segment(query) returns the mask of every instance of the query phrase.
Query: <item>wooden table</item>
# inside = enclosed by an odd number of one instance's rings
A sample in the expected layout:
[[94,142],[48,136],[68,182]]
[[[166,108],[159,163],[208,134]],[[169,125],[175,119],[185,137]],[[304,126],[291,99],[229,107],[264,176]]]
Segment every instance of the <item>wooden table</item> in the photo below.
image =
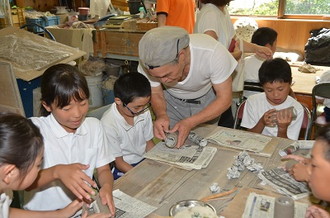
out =
[[329,71],[330,67],[320,66],[313,66],[318,69],[320,69],[314,73],[303,73],[299,71],[298,70],[298,66],[296,65],[292,65],[294,66],[291,66],[293,80],[294,84],[292,85],[292,89],[296,95],[297,98],[299,102],[303,103],[309,107],[309,109],[312,109],[312,96],[311,98],[313,88],[316,84],[316,76],[320,77],[325,71]]
[[[247,170],[243,171],[239,179],[228,180],[226,175],[227,173],[227,168],[231,167],[235,156],[241,151],[233,149],[220,147],[209,143],[209,146],[216,146],[218,150],[208,167],[204,169],[188,171],[183,169],[180,169],[170,165],[150,160],[145,160],[122,177],[114,182],[114,189],[119,189],[129,195],[137,198],[149,204],[158,208],[151,217],[168,216],[170,207],[178,201],[189,199],[200,199],[211,194],[209,188],[214,182],[218,183],[222,190],[229,190],[236,186],[240,187],[262,189],[258,184],[261,182],[257,175]],[[256,159],[256,161],[262,163],[265,170],[274,168],[282,164],[277,151],[293,142],[288,139],[273,137],[277,144],[276,149],[271,157],[263,157],[254,155],[250,153],[250,156]],[[219,199],[208,202],[213,205],[219,214],[227,205],[232,200],[233,196],[220,200]],[[215,128],[225,128],[211,125],[204,125],[194,130],[202,136],[206,136],[212,132]]]

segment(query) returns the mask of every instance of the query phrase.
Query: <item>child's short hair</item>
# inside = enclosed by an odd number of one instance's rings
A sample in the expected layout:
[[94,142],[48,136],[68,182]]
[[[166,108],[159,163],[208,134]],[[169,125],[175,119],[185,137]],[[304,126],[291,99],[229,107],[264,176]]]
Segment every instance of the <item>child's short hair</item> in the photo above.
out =
[[116,81],[114,85],[114,96],[118,98],[125,104],[127,104],[131,102],[137,97],[147,97],[151,96],[151,88],[150,83],[146,77],[140,73],[134,72],[130,72],[132,73],[127,73],[120,76]]
[[20,177],[24,177],[27,173],[30,168],[34,163],[39,154],[43,151],[43,138],[40,132],[38,127],[33,124],[32,121],[20,115],[11,113],[0,113],[0,164],[12,164],[16,166],[20,172]]
[[260,27],[254,32],[251,39],[251,43],[258,44],[256,45],[264,46],[267,44],[274,45],[272,44],[276,41],[278,33],[273,29],[268,27]]
[[[41,80],[41,101],[45,102],[47,105],[51,105],[54,101],[59,108],[62,108],[68,105],[72,99],[72,98],[78,101],[82,101],[89,98],[89,91],[86,79],[79,71],[77,68],[67,64],[58,64],[48,68],[44,73]],[[43,106],[41,106],[41,115],[46,116],[50,113],[45,110]]]
[[292,75],[290,65],[284,59],[278,58],[273,59],[264,61],[259,70],[259,80],[261,85],[264,85],[265,83],[282,82],[291,84],[292,80]]
[[330,162],[330,125],[328,125],[324,127],[318,132],[318,135],[316,139],[317,140],[322,140],[326,142],[327,144],[327,146],[324,152],[324,156],[326,160]]

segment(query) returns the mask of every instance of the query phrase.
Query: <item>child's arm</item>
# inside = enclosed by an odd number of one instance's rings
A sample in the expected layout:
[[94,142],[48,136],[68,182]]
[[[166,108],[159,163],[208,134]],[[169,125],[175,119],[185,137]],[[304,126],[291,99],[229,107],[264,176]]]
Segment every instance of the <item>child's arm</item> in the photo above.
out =
[[257,133],[262,133],[262,132],[266,125],[267,126],[273,126],[274,124],[274,118],[276,111],[275,109],[272,109],[264,113],[264,115],[262,116],[254,127],[250,129],[248,129],[249,131]]
[[151,150],[155,145],[153,141],[154,140],[150,140],[146,142],[146,147],[145,151],[147,152]]
[[113,192],[113,176],[110,170],[109,164],[107,164],[105,165],[97,168],[97,175],[99,183],[101,188],[99,193],[102,201],[102,204],[107,204],[110,210],[111,216],[115,216],[115,209],[112,192]]
[[125,173],[132,169],[133,167],[131,165],[124,161],[123,157],[121,155],[120,157],[116,157],[115,160],[115,164],[117,169],[124,173]]
[[34,183],[26,190],[31,190],[36,188],[41,187],[55,180],[59,179],[69,190],[73,192],[74,196],[75,194],[78,199],[84,199],[82,198],[91,199],[90,194],[94,194],[93,189],[89,185],[96,187],[96,183],[89,177],[83,171],[89,168],[89,165],[80,164],[75,162],[75,164],[61,165],[57,165],[40,171],[38,176]]
[[70,217],[74,215],[82,206],[83,202],[76,200],[75,200],[66,207],[62,209],[54,211],[34,211],[26,210],[15,208],[10,208],[9,215],[10,218],[25,218],[23,217],[32,218],[30,217],[37,218],[43,218],[45,217],[50,218],[55,217],[53,218],[64,217]]

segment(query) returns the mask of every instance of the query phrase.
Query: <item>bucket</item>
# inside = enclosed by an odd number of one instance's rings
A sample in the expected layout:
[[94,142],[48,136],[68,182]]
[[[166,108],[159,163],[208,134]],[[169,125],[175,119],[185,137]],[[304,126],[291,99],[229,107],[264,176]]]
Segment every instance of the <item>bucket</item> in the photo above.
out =
[[89,14],[89,10],[91,10],[87,7],[80,7],[78,8],[79,14],[80,15],[88,15]]
[[102,87],[101,89],[102,83],[102,74],[95,76],[85,76],[88,86],[90,94],[89,101],[90,108],[93,108],[102,106],[103,104]]
[[139,9],[142,5],[141,4],[141,0],[128,0],[128,5],[130,14],[136,14],[140,13]]

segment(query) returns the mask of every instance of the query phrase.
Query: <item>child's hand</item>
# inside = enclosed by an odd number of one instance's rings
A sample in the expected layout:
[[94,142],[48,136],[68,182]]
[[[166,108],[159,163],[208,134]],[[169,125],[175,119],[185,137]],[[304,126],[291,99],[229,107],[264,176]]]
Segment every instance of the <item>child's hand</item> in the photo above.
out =
[[266,126],[273,127],[276,125],[276,113],[277,113],[275,109],[271,109],[264,113],[263,117],[262,117],[264,125]]
[[314,205],[313,205],[309,207],[306,212],[305,217],[306,218],[330,218],[330,217],[329,213],[325,210]]
[[96,183],[88,176],[82,171],[85,170],[89,168],[89,165],[79,164],[80,163],[76,163],[74,164],[62,165],[58,165],[56,171],[57,176],[56,177],[60,179],[65,186],[79,199],[83,199],[84,198],[88,200],[91,199],[90,193],[92,195],[94,195],[95,194],[93,189],[90,186],[96,187]]
[[90,215],[89,217],[87,212],[85,212],[82,216],[82,218],[110,218],[115,216],[111,216],[110,214],[99,213]]
[[296,155],[287,155],[282,158],[283,159],[291,159],[296,161],[299,162],[295,164],[289,169],[286,170],[298,181],[308,181],[309,177],[308,169],[308,165],[310,161],[310,159],[306,158]]
[[292,113],[292,109],[285,109],[283,110],[277,111],[276,115],[277,123],[279,128],[287,128],[289,125],[291,123],[293,114]]
[[82,208],[83,202],[78,200],[73,200],[75,201],[72,201],[69,205],[64,208],[60,210],[59,211],[59,216],[62,217],[72,217],[78,210]]
[[108,184],[106,184],[102,186],[99,192],[100,197],[103,205],[108,205],[111,215],[112,216],[114,217],[115,215],[115,208],[113,199],[112,190],[111,186]]

